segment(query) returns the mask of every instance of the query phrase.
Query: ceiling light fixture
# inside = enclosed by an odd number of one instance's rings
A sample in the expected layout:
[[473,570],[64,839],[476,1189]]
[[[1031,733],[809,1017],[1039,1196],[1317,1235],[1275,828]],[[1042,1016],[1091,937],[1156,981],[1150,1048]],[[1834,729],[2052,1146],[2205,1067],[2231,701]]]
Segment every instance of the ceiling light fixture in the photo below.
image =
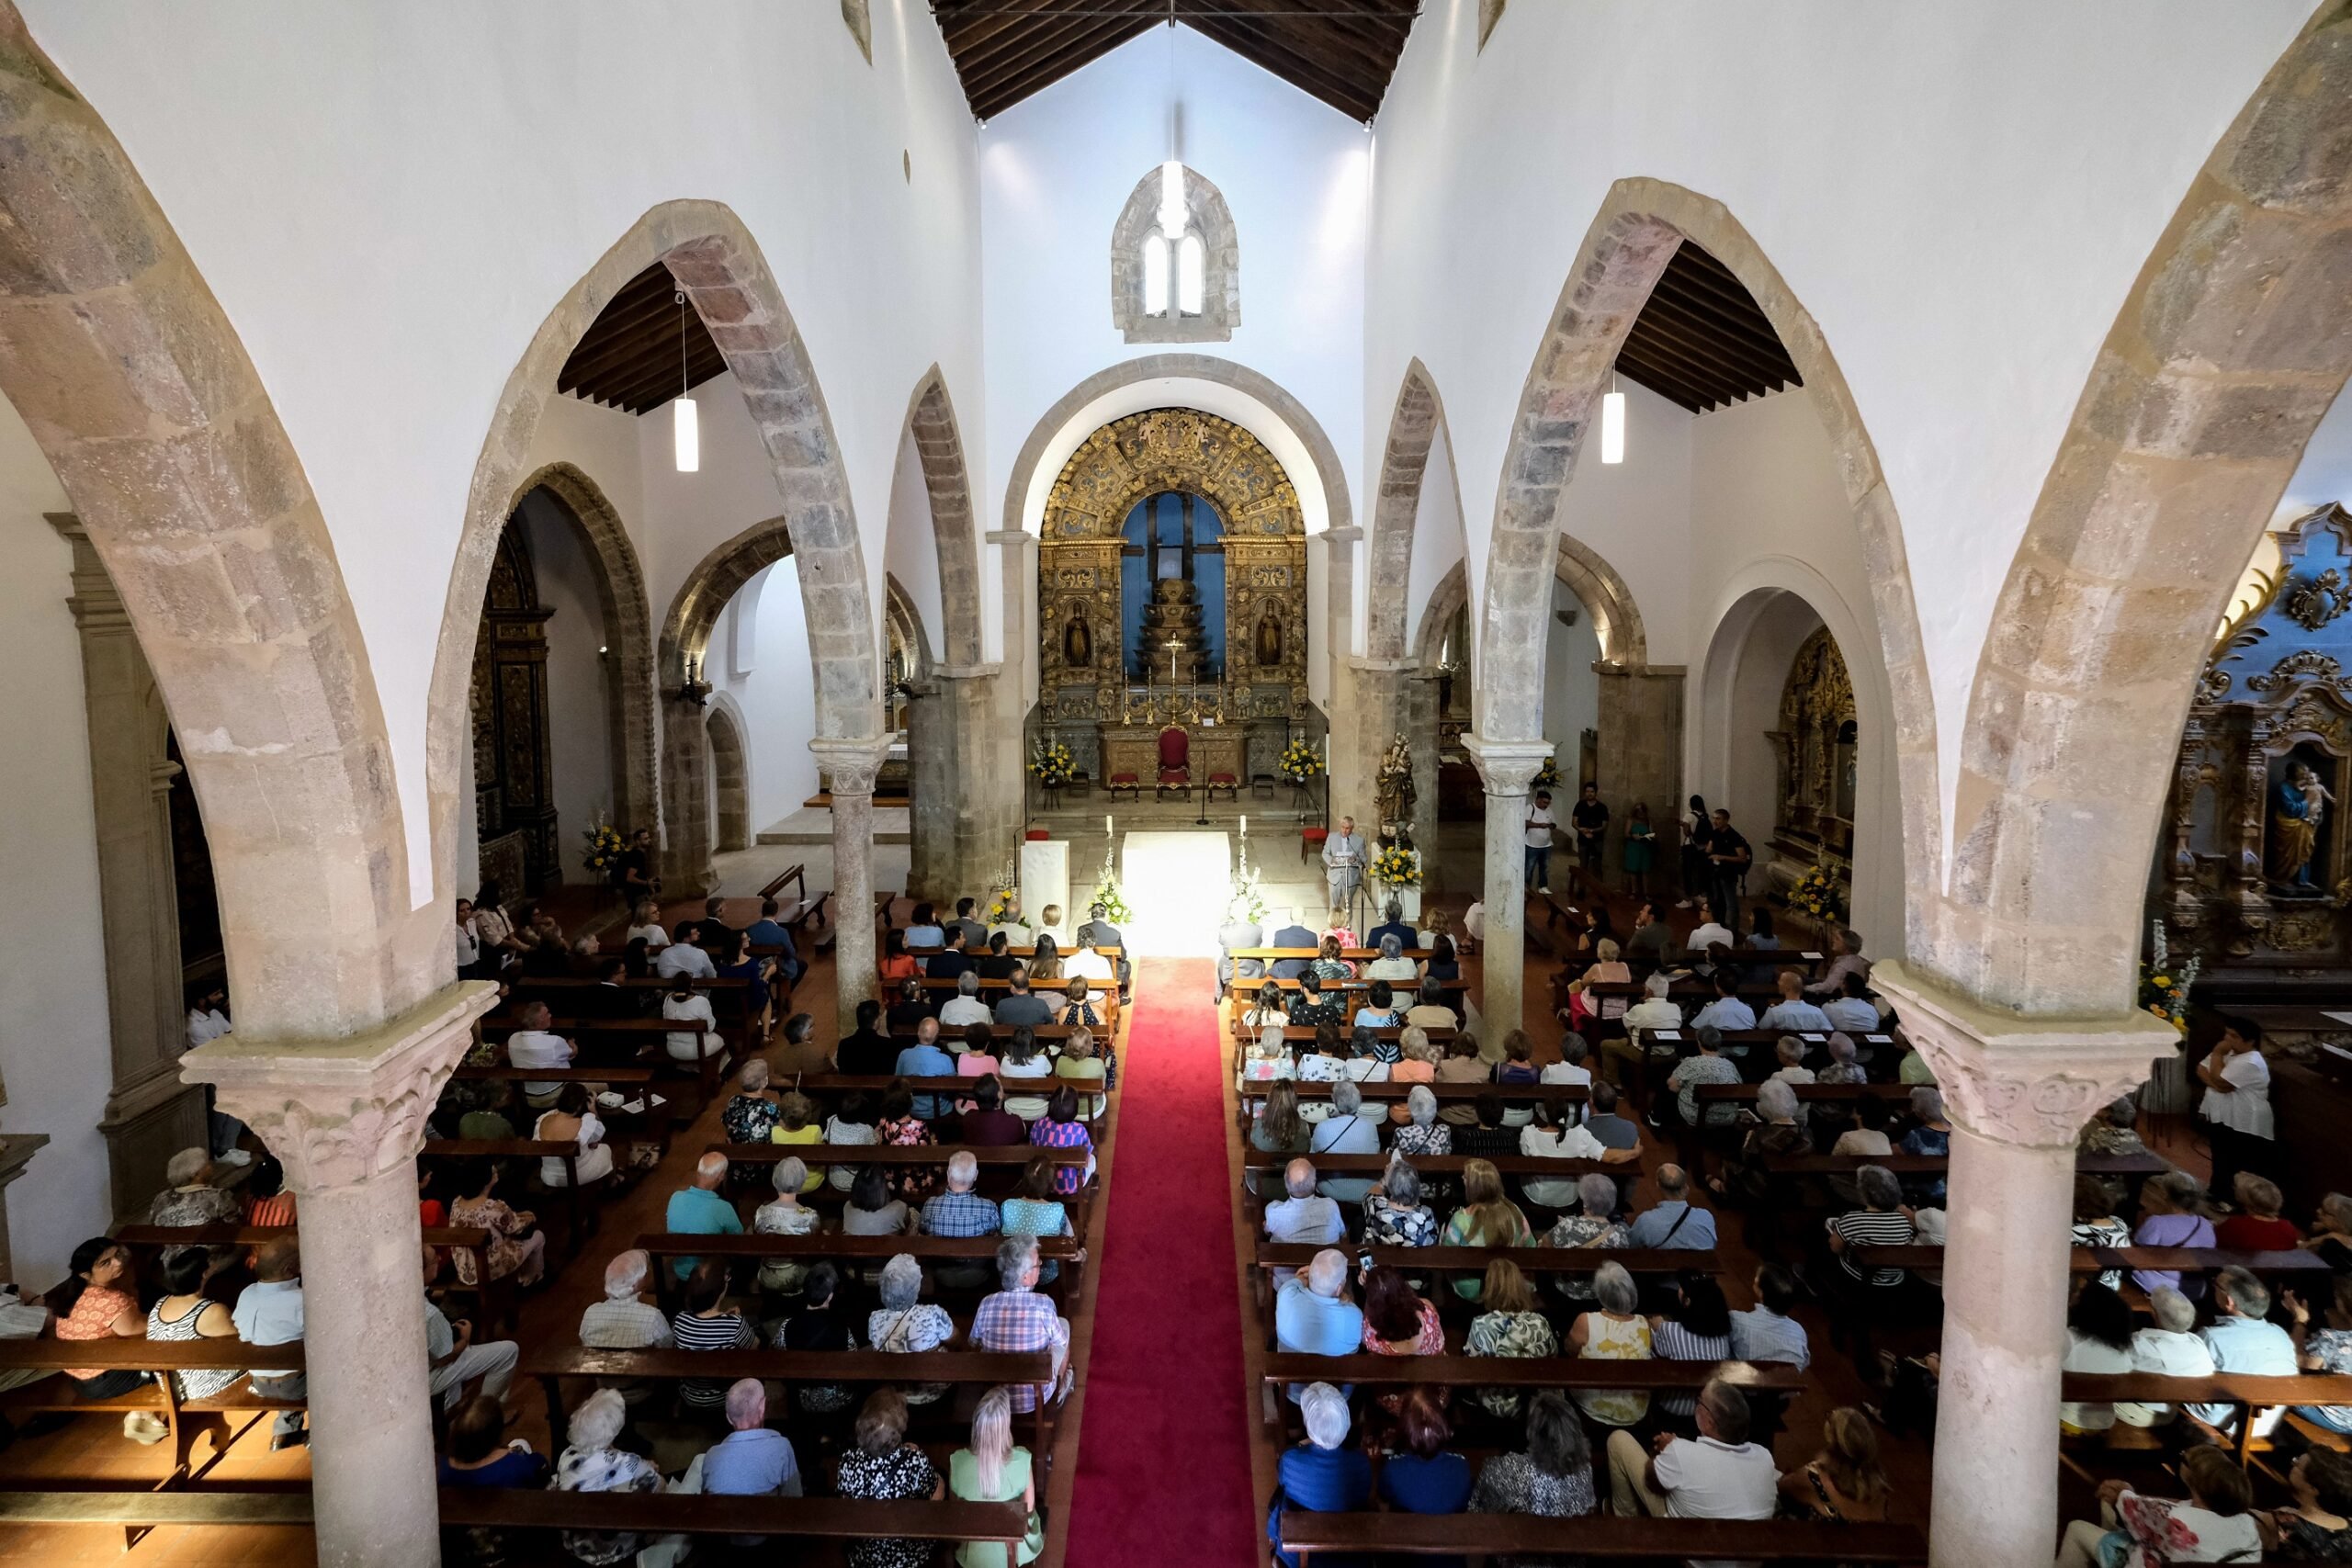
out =
[[694,473],[699,470],[698,412],[690,392],[685,321],[685,298],[682,289],[674,297],[679,308],[682,378],[682,392],[673,404],[673,438],[675,468],[680,473]]
[[1612,369],[1611,390],[1604,394],[1602,401],[1600,433],[1600,461],[1605,465],[1620,465],[1624,459],[1626,426],[1626,403],[1624,394],[1616,389],[1616,377]]

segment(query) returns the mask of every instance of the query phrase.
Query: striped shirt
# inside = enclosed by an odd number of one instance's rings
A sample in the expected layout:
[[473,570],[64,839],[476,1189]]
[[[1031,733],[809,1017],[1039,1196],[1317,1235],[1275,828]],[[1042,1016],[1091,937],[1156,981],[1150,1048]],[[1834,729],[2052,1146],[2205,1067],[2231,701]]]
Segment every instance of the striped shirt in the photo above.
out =
[[[708,1318],[683,1310],[672,1319],[671,1326],[676,1348],[682,1350],[719,1350],[752,1347],[757,1343],[756,1335],[745,1318],[731,1313]],[[715,1381],[691,1380],[680,1383],[679,1393],[683,1404],[699,1408],[716,1408],[723,1404],[728,1384]]]
[[1850,1277],[1880,1288],[1899,1285],[1905,1277],[1905,1269],[1890,1268],[1874,1268],[1868,1276],[1851,1259],[1850,1249],[1856,1247],[1905,1246],[1913,1243],[1916,1234],[1912,1222],[1902,1213],[1859,1210],[1841,1214],[1827,1222],[1829,1231],[1844,1239],[1848,1251],[1839,1254],[1839,1262]]
[[[1690,1361],[1721,1361],[1730,1355],[1730,1341],[1728,1336],[1700,1336],[1690,1331],[1679,1323],[1669,1319],[1656,1325],[1652,1337],[1652,1354],[1655,1359]],[[1671,1394],[1660,1394],[1657,1404],[1668,1413],[1687,1418],[1695,1413],[1697,1396],[1688,1393]]]

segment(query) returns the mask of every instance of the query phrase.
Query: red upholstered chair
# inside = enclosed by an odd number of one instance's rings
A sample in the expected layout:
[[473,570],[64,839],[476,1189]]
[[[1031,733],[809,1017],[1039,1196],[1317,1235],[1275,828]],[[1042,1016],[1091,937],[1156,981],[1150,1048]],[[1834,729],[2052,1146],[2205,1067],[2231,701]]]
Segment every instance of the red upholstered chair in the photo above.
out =
[[1301,858],[1303,862],[1308,860],[1311,853],[1319,853],[1329,836],[1329,829],[1320,827],[1308,827],[1301,829]]
[[1189,791],[1191,781],[1189,760],[1189,732],[1181,727],[1171,725],[1162,729],[1158,738],[1159,770],[1157,774],[1156,799],[1162,799],[1168,790]]
[[1238,801],[1238,778],[1233,772],[1216,772],[1207,775],[1206,798],[1212,801],[1220,791],[1224,793],[1231,799]]

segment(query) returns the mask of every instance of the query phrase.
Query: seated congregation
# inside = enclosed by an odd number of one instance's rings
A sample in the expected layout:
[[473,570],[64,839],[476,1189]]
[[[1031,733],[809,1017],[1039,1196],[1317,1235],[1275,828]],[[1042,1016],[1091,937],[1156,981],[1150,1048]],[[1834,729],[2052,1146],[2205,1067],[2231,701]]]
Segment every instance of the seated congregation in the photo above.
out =
[[[800,961],[766,910],[749,931],[727,923],[746,903],[718,899],[666,930],[643,904],[620,969],[531,969],[477,912],[470,925],[503,994],[432,1113],[417,1170],[419,1273],[447,1562],[752,1562],[785,1538],[837,1542],[854,1565],[917,1564],[945,1551],[968,1568],[1030,1562],[1043,1551],[1062,1408],[1076,1378],[1071,1331],[1102,1195],[1095,1158],[1114,1121],[1118,978],[1104,970],[1102,1013],[999,1023],[948,1013],[973,985],[912,993],[888,1025],[873,1002],[829,1044],[790,998]],[[243,1436],[221,1415],[268,1411],[278,1474],[298,1480],[306,1426],[301,1216],[275,1158],[191,1148],[175,1158],[146,1221],[82,1245],[65,1282],[0,1320],[0,1404],[29,1451],[72,1416],[105,1414],[136,1444],[172,1444],[165,1488],[196,1520],[233,1520],[206,1482]],[[641,976],[633,968],[646,950],[718,961]],[[914,949],[936,964],[965,945],[918,929]],[[1050,938],[1020,954],[1059,977]],[[1080,953],[1120,953],[1081,933]],[[551,1509],[524,1495],[572,1494]],[[739,987],[715,1010],[712,985]]]
[[[1257,1306],[1244,1334],[1276,1485],[1263,1501],[1269,1546],[1280,1562],[1475,1556],[1925,1562],[1951,1126],[1931,1069],[1871,979],[1860,933],[1833,928],[1812,948],[1781,939],[1762,905],[1737,943],[1698,894],[1685,911],[1638,899],[1630,939],[1610,936],[1610,896],[1592,887],[1592,912],[1566,908],[1549,1009],[1530,1005],[1530,1029],[1493,1029],[1437,990],[1381,1020],[1299,1013],[1307,979],[1288,994],[1236,963],[1227,1031]],[[2352,1198],[2331,1193],[2308,1215],[2285,1213],[2257,1023],[2234,1017],[2198,1075],[2205,1093],[2195,1123],[2120,1100],[2092,1117],[2078,1137],[2062,1426],[2063,1564],[2352,1559]]]

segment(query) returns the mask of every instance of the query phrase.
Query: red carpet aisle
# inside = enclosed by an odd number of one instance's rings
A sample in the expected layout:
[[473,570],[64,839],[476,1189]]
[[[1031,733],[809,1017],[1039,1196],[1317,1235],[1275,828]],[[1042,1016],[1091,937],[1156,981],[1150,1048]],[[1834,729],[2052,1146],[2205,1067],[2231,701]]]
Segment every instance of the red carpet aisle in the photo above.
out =
[[1234,1263],[1212,960],[1142,960],[1127,1057],[1122,1064],[1117,1143],[1067,1560],[1072,1568],[1111,1568],[1164,1561],[1240,1565],[1254,1561],[1253,1514]]

